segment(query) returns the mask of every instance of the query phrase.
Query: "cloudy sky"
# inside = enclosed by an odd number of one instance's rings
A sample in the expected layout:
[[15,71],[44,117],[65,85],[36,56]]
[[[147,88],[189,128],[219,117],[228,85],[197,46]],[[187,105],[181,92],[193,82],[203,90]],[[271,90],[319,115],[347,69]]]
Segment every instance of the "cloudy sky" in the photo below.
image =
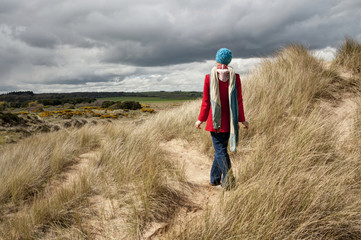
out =
[[159,0],[155,1],[139,0],[130,1],[112,0],[0,0],[0,92],[27,90],[38,92],[111,91],[147,91],[166,90],[201,91],[205,75],[214,64],[215,52],[223,46],[232,50],[234,60],[230,63],[240,74],[245,75],[255,67],[262,57],[266,57],[281,47],[291,43],[300,43],[315,51],[319,57],[330,59],[346,35],[361,41],[361,0],[228,0],[223,1],[177,0]]

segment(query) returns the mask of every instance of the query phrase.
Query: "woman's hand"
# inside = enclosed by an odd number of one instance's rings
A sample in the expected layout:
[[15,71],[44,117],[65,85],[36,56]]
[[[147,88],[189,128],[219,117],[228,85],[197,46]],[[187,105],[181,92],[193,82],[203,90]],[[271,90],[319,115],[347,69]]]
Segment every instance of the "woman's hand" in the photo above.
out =
[[242,124],[244,125],[244,129],[248,129],[249,127],[249,123],[247,121],[243,121]]
[[198,129],[200,129],[200,127],[203,122],[198,120],[197,122],[196,120],[195,127]]

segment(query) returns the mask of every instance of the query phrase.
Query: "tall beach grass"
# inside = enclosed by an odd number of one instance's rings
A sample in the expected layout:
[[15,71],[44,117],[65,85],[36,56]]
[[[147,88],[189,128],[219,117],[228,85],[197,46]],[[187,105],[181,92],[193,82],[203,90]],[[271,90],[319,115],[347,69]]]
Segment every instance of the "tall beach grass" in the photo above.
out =
[[339,137],[336,130],[339,123],[331,109],[323,109],[320,103],[330,101],[337,105],[341,90],[348,89],[348,80],[339,77],[336,72],[324,68],[321,62],[310,55],[303,46],[291,46],[280,51],[273,59],[264,61],[250,78],[244,82],[244,100],[246,115],[251,127],[248,132],[242,134],[238,153],[233,156],[233,171],[236,177],[236,187],[231,191],[225,193],[223,198],[199,220],[186,225],[180,233],[173,232],[169,234],[169,239],[359,239],[361,235],[361,191],[360,172],[361,166],[359,138],[355,137],[359,132],[359,117],[355,117],[354,134],[348,142],[350,151],[340,152],[336,147]]

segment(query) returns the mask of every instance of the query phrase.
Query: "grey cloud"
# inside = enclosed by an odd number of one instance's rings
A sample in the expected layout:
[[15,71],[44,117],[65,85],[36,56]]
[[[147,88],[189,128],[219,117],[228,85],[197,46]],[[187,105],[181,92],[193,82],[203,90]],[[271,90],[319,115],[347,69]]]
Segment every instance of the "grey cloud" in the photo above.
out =
[[60,76],[52,78],[42,82],[42,84],[47,85],[52,85],[56,84],[61,85],[83,85],[89,83],[95,83],[116,82],[120,82],[126,77],[123,75],[109,74],[107,75],[82,75],[74,77],[75,76],[70,76],[62,77]]
[[[103,56],[102,60],[106,62],[127,64],[141,66],[162,66],[189,62],[200,61],[204,61],[210,57],[209,51],[200,46],[199,48],[192,46],[185,46],[180,43],[176,46],[172,44],[165,43],[160,40],[160,42],[156,43],[152,46],[145,46],[139,43],[131,42],[120,44],[116,46],[111,47]],[[211,51],[213,55],[214,51]]]
[[19,35],[19,39],[20,39],[28,44],[28,45],[41,48],[52,48],[59,44],[59,40],[55,35],[48,31],[45,31],[39,28],[35,27],[30,27],[32,28],[27,29]]
[[15,91],[22,90],[16,86],[10,85],[3,85],[0,81],[0,94],[2,93],[6,93],[11,91]]
[[5,25],[0,25],[0,80],[4,80],[4,76],[9,76],[12,72],[25,70],[32,66],[54,66],[58,64],[55,62],[53,50],[46,49],[33,47],[26,44],[19,39],[19,36],[24,32],[24,28]]
[[[359,16],[361,3],[356,0],[337,1],[333,0],[307,1],[232,1],[222,4],[217,1],[210,1],[206,4],[192,1],[185,3],[181,1],[172,2],[160,1],[156,4],[148,1],[125,2],[109,1],[105,4],[94,1],[87,1],[87,5],[76,1],[49,2],[37,0],[35,5],[25,4],[23,9],[27,16],[21,18],[19,9],[19,19],[14,20],[20,25],[24,25],[30,28],[19,37],[24,41],[33,46],[42,47],[53,47],[59,44],[68,44],[87,48],[98,47],[103,47],[105,51],[102,61],[108,62],[142,66],[166,65],[211,59],[218,48],[225,46],[232,49],[236,57],[245,57],[266,55],[283,45],[293,42],[304,43],[312,47],[320,47],[333,46],[346,35],[354,36],[359,30],[359,21],[355,20],[355,16]],[[337,19],[338,15],[346,13],[341,19]],[[29,24],[39,26],[33,29]]]
[[[99,51],[95,60],[84,54],[83,67],[77,62],[80,68],[85,68],[90,60],[105,68],[110,65],[121,64],[141,67],[170,66],[177,64],[194,62],[203,63],[208,60],[213,60],[218,49],[225,46],[231,49],[235,58],[243,58],[267,56],[279,48],[291,43],[301,43],[312,49],[335,47],[343,40],[345,35],[361,40],[361,2],[357,0],[305,0],[301,1],[295,0],[249,0],[241,1],[233,0],[221,2],[214,0],[206,1],[169,1],[165,0],[153,1],[122,1],[117,0],[99,1],[65,0],[61,1],[49,0],[1,0],[0,8],[0,82],[20,81],[15,72],[22,72],[26,74],[38,66],[43,66],[50,72],[58,73],[60,69],[70,65],[67,61],[71,61],[72,56],[59,56],[59,49],[65,46],[76,49],[80,48],[90,51]],[[78,84],[105,80],[89,68],[89,77],[81,71],[69,68],[69,81]],[[39,79],[39,83],[49,81],[48,73]],[[125,76],[137,76],[136,72]],[[1,26],[6,26],[2,33]],[[96,77],[91,77],[93,72]]]
[[[230,7],[215,13],[208,8],[203,9],[204,13],[194,10],[196,14],[194,24],[181,16],[174,15],[185,23],[181,25],[174,24],[169,26],[170,32],[161,29],[156,37],[147,39],[147,31],[144,32],[145,39],[139,38],[135,41],[127,39],[123,42],[120,38],[116,44],[109,47],[104,56],[103,61],[143,66],[167,65],[195,61],[200,61],[213,58],[216,51],[221,47],[229,47],[233,52],[235,57],[266,56],[282,46],[292,43],[300,43],[313,48],[320,48],[328,46],[334,46],[346,35],[356,36],[360,29],[360,20],[355,19],[360,15],[361,4],[356,1],[347,1],[353,4],[351,9],[339,6],[343,4],[336,1],[304,1],[300,2],[288,1],[265,2],[263,7],[259,6],[260,1],[254,1],[251,5],[249,11],[244,11],[245,5],[230,2]],[[338,16],[342,13],[342,19]],[[140,27],[139,32],[144,31]]]
[[13,1],[1,1],[0,4],[0,14],[4,14],[4,13],[8,14],[14,12],[17,8],[19,4]]

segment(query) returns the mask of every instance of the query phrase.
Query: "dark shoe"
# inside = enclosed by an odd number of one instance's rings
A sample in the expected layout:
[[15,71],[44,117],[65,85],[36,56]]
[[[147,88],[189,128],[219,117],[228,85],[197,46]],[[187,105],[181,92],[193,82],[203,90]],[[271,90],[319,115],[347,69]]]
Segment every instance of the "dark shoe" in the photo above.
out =
[[221,184],[220,180],[216,181],[214,182],[216,183],[212,183],[211,181],[210,185],[213,186],[217,186]]

